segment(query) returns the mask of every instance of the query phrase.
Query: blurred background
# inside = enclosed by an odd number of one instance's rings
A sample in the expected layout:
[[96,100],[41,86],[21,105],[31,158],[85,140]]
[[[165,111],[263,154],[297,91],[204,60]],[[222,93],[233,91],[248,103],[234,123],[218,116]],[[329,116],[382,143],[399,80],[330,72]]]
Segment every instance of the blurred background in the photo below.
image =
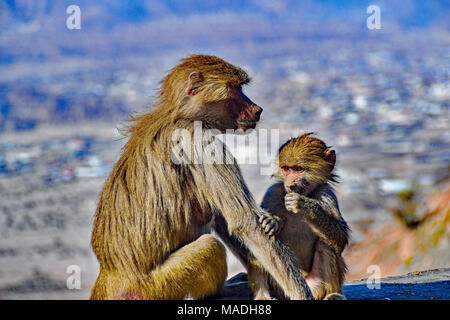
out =
[[[276,145],[301,132],[313,131],[337,150],[337,170],[341,183],[336,187],[342,213],[352,229],[351,244],[345,254],[349,269],[348,280],[368,278],[368,265],[379,265],[382,277],[450,266],[449,228],[450,102],[450,6],[448,1],[394,0],[390,1],[338,0],[275,1],[261,0],[240,1],[72,0],[0,0],[0,299],[87,299],[98,272],[97,262],[90,247],[90,235],[98,194],[125,141],[119,132],[133,113],[149,110],[161,78],[183,57],[192,53],[214,54],[243,67],[254,79],[245,92],[264,109],[259,128],[280,129],[280,141],[268,141]],[[242,165],[242,171],[258,202],[273,181],[269,175],[261,175],[260,165]],[[66,8],[77,4],[81,14],[81,29],[68,29]],[[80,266],[81,289],[69,290],[66,285],[70,265]],[[368,5],[380,7],[381,29],[368,29]],[[229,253],[229,277],[245,269]],[[235,152],[239,161],[256,150],[244,146]]]

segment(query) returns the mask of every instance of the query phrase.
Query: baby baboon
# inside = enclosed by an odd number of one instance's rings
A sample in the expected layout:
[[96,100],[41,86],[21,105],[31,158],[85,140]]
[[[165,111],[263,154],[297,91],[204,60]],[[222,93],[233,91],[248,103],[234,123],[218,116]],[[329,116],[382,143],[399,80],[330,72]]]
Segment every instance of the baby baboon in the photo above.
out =
[[[347,225],[340,213],[337,199],[329,182],[336,182],[336,176],[332,172],[334,168],[336,159],[335,152],[328,147],[324,142],[307,133],[288,141],[279,148],[278,162],[279,168],[275,175],[281,182],[275,184],[268,189],[260,206],[270,212],[261,216],[259,221],[269,234],[279,233],[276,237],[289,247],[297,258],[304,277],[315,299],[344,299],[342,288],[346,271],[346,266],[341,254],[348,242],[349,230]],[[274,296],[280,299],[285,298],[284,294],[272,280],[270,276],[260,268],[260,264],[250,259],[248,272],[250,283],[257,299],[266,299]]]
[[215,129],[223,133],[228,129],[246,129],[254,128],[263,110],[245,96],[240,88],[250,80],[244,71],[217,57],[201,55],[193,55],[186,58],[163,79],[155,110],[134,118],[129,133],[130,137],[102,190],[96,212],[92,237],[92,245],[100,264],[100,273],[92,290],[91,299],[182,299],[188,296],[199,298],[213,294],[223,285],[227,273],[224,247],[209,234],[214,221],[219,234],[227,243],[247,248],[279,285],[287,297],[294,299],[313,298],[293,257],[282,243],[268,239],[258,222],[258,218],[263,212],[256,204],[243,179],[238,166],[230,153],[223,147],[226,163],[200,164],[173,163],[173,135],[178,129],[194,134],[194,121],[201,121],[203,129]]

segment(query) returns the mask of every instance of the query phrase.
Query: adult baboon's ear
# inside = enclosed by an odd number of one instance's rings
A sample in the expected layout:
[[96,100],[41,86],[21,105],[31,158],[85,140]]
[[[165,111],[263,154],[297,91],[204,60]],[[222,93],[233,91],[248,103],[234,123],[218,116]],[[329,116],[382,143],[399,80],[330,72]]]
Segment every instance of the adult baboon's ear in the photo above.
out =
[[331,172],[334,168],[336,161],[336,155],[334,150],[329,150],[325,152],[325,158],[328,162],[330,165],[330,170]]
[[195,89],[199,87],[199,85],[203,80],[203,76],[201,73],[201,72],[196,71],[189,73],[187,88],[186,86],[185,93],[190,96],[194,96],[196,93]]

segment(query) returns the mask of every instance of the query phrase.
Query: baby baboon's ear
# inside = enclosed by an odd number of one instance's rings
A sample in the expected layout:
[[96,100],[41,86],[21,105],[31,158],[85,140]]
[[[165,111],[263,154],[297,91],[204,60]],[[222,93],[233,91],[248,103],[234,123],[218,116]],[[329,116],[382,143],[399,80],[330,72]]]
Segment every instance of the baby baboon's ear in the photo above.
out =
[[187,88],[186,86],[185,93],[190,96],[194,96],[196,93],[195,89],[198,88],[199,84],[203,81],[203,76],[201,73],[201,72],[196,71],[189,73]]
[[336,161],[336,155],[334,150],[329,150],[325,152],[325,158],[328,162],[330,165],[330,170],[331,172],[334,168]]

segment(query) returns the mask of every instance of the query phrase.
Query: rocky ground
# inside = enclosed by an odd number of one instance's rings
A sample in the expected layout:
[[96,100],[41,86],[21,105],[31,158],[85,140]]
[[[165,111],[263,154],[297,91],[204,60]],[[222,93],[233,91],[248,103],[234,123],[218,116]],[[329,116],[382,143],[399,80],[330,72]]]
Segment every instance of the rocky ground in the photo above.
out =
[[[450,269],[447,268],[407,274],[402,276],[384,278],[380,281],[379,286],[375,286],[372,280],[360,280],[347,283],[344,288],[344,294],[348,300],[446,300],[450,300]],[[241,273],[230,279],[229,279],[221,291],[219,295],[214,297],[214,299],[252,299],[253,297],[251,290],[248,285],[246,273]]]

